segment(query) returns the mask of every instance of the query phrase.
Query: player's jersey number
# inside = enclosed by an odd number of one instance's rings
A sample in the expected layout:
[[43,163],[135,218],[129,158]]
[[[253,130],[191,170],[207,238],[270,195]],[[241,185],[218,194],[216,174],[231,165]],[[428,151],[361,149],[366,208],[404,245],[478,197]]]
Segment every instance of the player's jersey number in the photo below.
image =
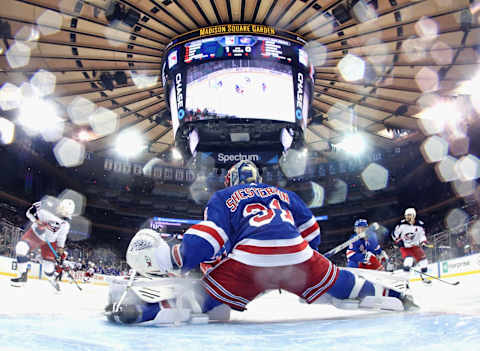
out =
[[280,218],[285,222],[290,223],[295,226],[293,217],[291,211],[287,209],[282,208],[279,199],[273,199],[270,203],[268,208],[264,204],[258,203],[254,203],[246,205],[243,211],[243,216],[245,217],[250,216],[254,214],[249,220],[249,224],[252,226],[259,227],[271,223],[276,215],[276,210],[280,211]]

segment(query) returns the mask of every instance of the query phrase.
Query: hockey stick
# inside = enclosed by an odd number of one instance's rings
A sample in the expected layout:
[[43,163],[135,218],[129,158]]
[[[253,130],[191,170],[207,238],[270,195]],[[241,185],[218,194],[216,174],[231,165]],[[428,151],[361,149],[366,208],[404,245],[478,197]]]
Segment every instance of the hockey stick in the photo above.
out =
[[118,312],[120,307],[125,299],[129,289],[131,288],[136,275],[136,271],[134,270],[133,270],[130,275],[129,280],[126,287],[119,300],[118,303],[114,303],[113,307],[112,308],[112,312],[114,313]]
[[446,284],[450,285],[455,286],[460,284],[460,281],[453,282],[449,282],[440,278],[430,275],[426,273],[421,272],[411,268],[412,271],[417,273],[421,275],[424,275],[433,279],[435,279]]
[[351,244],[357,241],[362,238],[358,235],[357,235],[352,238],[334,248],[323,254],[323,256],[327,257],[328,258],[336,254],[341,251],[347,247]]
[[[80,291],[82,291],[82,289],[72,275],[71,276],[70,270],[66,270],[67,274],[69,277],[75,284]],[[53,247],[50,242],[46,241],[47,244],[57,260],[59,259],[59,257],[56,251]]]
[[356,235],[352,238],[323,254],[323,256],[327,257],[328,258],[336,254],[346,248],[351,244],[363,238],[367,239],[369,235],[377,235],[379,231],[381,231],[383,227],[381,226],[376,222],[375,222],[369,226],[364,234]]

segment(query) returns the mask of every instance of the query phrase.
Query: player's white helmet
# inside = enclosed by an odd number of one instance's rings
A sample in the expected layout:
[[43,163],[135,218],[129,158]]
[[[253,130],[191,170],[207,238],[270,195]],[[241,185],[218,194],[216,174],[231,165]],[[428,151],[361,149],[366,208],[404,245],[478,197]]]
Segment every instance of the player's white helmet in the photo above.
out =
[[128,265],[141,275],[149,277],[167,273],[173,269],[171,259],[170,248],[162,238],[161,234],[151,229],[142,229],[134,236],[129,245],[127,251],[126,258]]
[[61,200],[57,208],[57,211],[61,216],[71,218],[75,211],[75,204],[73,200],[69,199],[64,199],[62,200]]
[[225,181],[224,183],[226,187],[234,186],[239,184],[258,183],[262,183],[262,178],[257,167],[253,162],[247,160],[243,160],[238,162],[229,169],[225,177]]
[[405,211],[404,215],[406,216],[408,215],[412,215],[414,218],[416,215],[416,210],[413,208],[407,208]]

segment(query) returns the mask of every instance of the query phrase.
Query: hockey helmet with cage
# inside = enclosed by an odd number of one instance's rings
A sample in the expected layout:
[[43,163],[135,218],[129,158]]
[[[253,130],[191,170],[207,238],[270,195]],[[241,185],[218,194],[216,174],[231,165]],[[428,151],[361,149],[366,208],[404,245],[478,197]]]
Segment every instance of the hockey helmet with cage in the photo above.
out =
[[252,162],[248,160],[243,160],[238,162],[229,169],[225,177],[225,187],[234,186],[240,184],[257,183],[261,183],[262,181],[259,170],[256,165]]
[[354,227],[368,227],[368,223],[367,220],[363,219],[357,219],[354,223]]
[[173,269],[171,258],[170,248],[166,242],[162,239],[161,234],[151,229],[141,229],[132,239],[127,249],[126,258],[128,265],[138,273],[147,277],[153,277],[166,274]]
[[75,211],[75,204],[73,200],[69,199],[62,199],[57,207],[57,211],[60,215],[64,217],[71,218]]

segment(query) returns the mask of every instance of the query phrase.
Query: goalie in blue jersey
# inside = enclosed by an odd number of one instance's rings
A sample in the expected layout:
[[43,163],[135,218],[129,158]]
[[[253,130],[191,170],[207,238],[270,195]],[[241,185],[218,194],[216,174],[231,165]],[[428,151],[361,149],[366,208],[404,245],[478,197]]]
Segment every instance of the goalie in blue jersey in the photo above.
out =
[[[157,232],[147,229],[140,230],[132,240],[127,251],[127,262],[136,272],[154,280],[133,282],[130,293],[134,299],[123,299],[120,291],[127,291],[126,284],[118,284],[116,293],[112,292],[106,315],[112,320],[127,323],[143,323],[147,322],[166,323],[190,320],[193,315],[209,314],[213,311],[227,307],[239,311],[245,310],[250,302],[266,290],[281,289],[295,294],[307,303],[324,302],[326,295],[331,302],[353,301],[358,307],[368,306],[374,296],[375,303],[388,309],[401,310],[416,307],[411,298],[404,293],[367,280],[349,271],[339,268],[317,251],[320,240],[320,229],[311,211],[294,192],[264,184],[255,164],[249,161],[239,161],[229,170],[225,179],[225,189],[217,191],[207,204],[204,221],[194,225],[185,232],[182,243],[170,248]],[[177,270],[183,275],[205,262],[212,262],[223,254],[224,258],[207,270],[202,279],[185,287],[185,278],[161,278]],[[144,289],[140,288],[142,284],[149,285]],[[185,309],[193,311],[185,314]]]

